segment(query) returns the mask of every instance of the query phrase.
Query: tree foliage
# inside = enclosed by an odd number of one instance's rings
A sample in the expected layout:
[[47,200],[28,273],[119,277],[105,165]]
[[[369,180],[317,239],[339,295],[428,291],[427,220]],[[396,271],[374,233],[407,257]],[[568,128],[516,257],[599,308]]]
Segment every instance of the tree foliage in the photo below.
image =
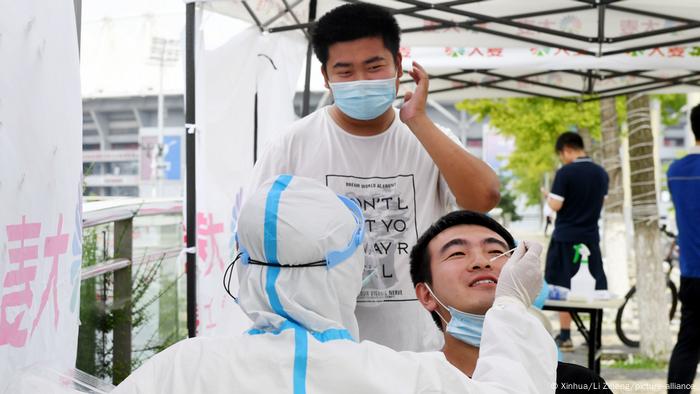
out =
[[[488,118],[491,125],[498,129],[502,135],[512,137],[515,142],[515,150],[508,160],[506,167],[512,174],[515,191],[526,195],[528,204],[536,204],[540,202],[540,191],[545,173],[553,174],[558,164],[558,159],[554,151],[554,144],[559,134],[565,131],[579,131],[587,129],[594,141],[600,141],[600,101],[573,103],[544,98],[508,98],[506,99],[487,99],[465,100],[456,104],[457,109],[465,111],[481,120]],[[653,96],[661,103],[662,123],[666,126],[676,125],[682,116],[682,109],[686,102],[686,94],[666,94]],[[618,97],[616,103],[619,125],[626,121],[627,115],[624,97]]]
[[673,126],[677,125],[684,115],[682,109],[687,103],[687,94],[661,94],[652,96],[655,99],[660,101],[661,117],[662,124],[665,126]]
[[497,207],[501,209],[504,218],[508,217],[511,222],[521,221],[524,218],[518,214],[516,202],[518,196],[509,188],[512,177],[501,175],[499,175],[500,183],[500,193],[501,197]]
[[509,158],[506,168],[513,173],[515,190],[525,195],[529,204],[537,204],[540,200],[540,189],[545,174],[553,172],[556,168],[558,160],[553,147],[558,135],[565,131],[576,131],[587,127],[594,139],[600,140],[600,123],[599,106],[598,101],[578,104],[564,102],[543,98],[509,98],[496,100],[465,100],[455,106],[473,115],[479,120],[488,118],[491,125],[499,129],[502,135],[513,137],[515,144],[515,150]]

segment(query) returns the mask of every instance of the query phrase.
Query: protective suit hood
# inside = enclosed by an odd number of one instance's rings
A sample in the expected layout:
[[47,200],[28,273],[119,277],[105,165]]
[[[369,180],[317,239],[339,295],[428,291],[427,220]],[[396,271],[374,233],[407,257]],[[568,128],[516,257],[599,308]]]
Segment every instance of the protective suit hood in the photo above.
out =
[[337,195],[318,181],[297,176],[281,175],[267,181],[249,195],[241,210],[237,231],[239,250],[243,252],[242,263],[238,266],[239,292],[238,301],[242,309],[253,322],[253,331],[272,332],[281,331],[291,323],[302,327],[312,333],[333,335],[346,330],[353,339],[358,340],[357,322],[354,313],[357,297],[361,288],[364,254],[361,247],[364,222],[360,209],[354,203]]

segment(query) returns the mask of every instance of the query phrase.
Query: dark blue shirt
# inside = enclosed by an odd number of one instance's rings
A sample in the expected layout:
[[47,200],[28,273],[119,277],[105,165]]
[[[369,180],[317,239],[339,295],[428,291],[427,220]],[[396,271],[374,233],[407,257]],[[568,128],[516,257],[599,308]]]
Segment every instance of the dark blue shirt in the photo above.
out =
[[668,171],[668,185],[676,211],[676,217],[678,232],[678,243],[680,250],[680,262],[681,276],[700,278],[700,148],[696,147],[685,157],[673,162]]
[[608,175],[602,167],[594,163],[587,157],[582,157],[569,164],[565,165],[557,171],[549,197],[563,202],[562,208],[557,212],[554,231],[552,235],[553,240],[561,242],[570,242],[574,243],[585,242],[595,243],[599,241],[599,235],[598,222],[605,197],[608,191]]

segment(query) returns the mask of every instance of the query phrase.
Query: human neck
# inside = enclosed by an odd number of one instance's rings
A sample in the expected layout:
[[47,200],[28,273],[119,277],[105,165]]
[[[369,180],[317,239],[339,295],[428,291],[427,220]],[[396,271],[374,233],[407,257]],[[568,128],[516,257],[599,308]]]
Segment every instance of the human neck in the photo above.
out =
[[573,154],[572,155],[572,160],[576,160],[587,156],[586,152],[582,150],[571,153]]
[[389,128],[393,122],[395,117],[395,112],[392,106],[381,115],[374,119],[364,121],[351,118],[344,114],[337,106],[333,105],[330,109],[330,115],[334,122],[345,131],[353,135],[366,137],[380,134]]
[[578,159],[583,158],[588,156],[584,150],[578,150],[576,151],[571,151],[565,158],[564,164],[568,164],[572,163]]
[[466,375],[470,377],[472,376],[475,368],[479,353],[479,348],[467,344],[455,338],[448,334],[444,334],[445,344],[442,350],[447,360]]

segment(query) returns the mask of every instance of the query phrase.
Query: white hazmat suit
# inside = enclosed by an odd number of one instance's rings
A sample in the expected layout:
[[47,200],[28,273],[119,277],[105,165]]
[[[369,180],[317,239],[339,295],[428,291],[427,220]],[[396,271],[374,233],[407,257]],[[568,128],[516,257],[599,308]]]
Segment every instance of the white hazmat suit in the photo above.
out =
[[113,393],[324,393],[347,394],[370,393],[490,393],[545,394],[554,392],[556,353],[551,339],[540,323],[528,314],[523,302],[511,297],[500,297],[486,316],[481,354],[472,380],[450,365],[441,352],[419,353],[401,352],[367,341],[358,343],[357,322],[354,315],[356,300],[361,288],[364,254],[361,247],[364,224],[361,211],[349,200],[344,201],[318,181],[300,177],[282,175],[264,183],[243,206],[238,225],[239,246],[243,253],[238,271],[240,289],[238,303],[253,322],[253,328],[242,336],[218,338],[193,338],[178,343],[155,356],[126,379]]

